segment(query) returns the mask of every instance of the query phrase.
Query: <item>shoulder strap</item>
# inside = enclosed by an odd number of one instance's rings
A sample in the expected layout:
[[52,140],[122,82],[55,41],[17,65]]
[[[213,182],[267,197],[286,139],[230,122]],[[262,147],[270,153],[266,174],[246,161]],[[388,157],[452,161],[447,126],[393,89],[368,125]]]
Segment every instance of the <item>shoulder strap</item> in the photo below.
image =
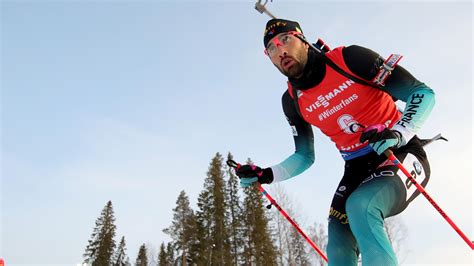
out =
[[357,77],[345,71],[341,68],[335,63],[325,55],[323,53],[322,57],[328,66],[329,66],[335,70],[342,75],[360,84],[368,86],[379,89],[381,89],[381,87]]

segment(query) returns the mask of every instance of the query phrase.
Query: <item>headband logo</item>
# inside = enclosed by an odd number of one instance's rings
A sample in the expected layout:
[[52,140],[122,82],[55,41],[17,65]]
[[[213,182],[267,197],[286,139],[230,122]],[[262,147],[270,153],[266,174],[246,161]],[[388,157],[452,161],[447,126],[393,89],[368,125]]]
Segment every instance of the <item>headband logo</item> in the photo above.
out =
[[279,21],[271,25],[267,28],[265,30],[264,35],[270,34],[269,33],[270,30],[272,35],[274,33],[274,29],[277,27],[284,27],[288,24],[285,22],[283,22]]

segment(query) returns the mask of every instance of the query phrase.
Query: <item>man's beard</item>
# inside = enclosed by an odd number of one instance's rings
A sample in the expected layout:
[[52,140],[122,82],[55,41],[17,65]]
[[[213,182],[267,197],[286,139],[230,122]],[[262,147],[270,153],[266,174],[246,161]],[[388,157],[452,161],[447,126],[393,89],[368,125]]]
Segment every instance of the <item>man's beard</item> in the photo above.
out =
[[291,68],[285,71],[284,69],[277,66],[277,67],[281,73],[289,78],[297,78],[301,76],[304,70],[304,64],[303,64],[300,62],[295,62]]
[[298,78],[302,76],[307,61],[308,60],[301,56],[295,56],[297,57],[292,57],[292,58],[294,62],[292,66],[288,70],[284,70],[280,65],[275,65],[283,75],[287,76],[289,78]]

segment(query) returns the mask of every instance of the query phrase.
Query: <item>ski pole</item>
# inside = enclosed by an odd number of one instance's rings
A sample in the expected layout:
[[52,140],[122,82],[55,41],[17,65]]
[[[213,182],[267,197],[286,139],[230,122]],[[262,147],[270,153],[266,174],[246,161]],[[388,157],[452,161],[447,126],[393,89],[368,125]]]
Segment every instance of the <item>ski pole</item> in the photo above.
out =
[[470,247],[470,248],[474,250],[474,242],[469,239],[452,220],[429,195],[426,191],[411,175],[395,156],[391,150],[386,150],[384,153],[392,163],[398,167],[415,186],[419,192],[425,196],[425,197],[432,205],[441,215],[451,226],[461,237]]
[[[262,186],[259,182],[258,187],[259,191],[261,191],[264,196],[269,200],[271,204],[270,207],[272,205],[276,207],[280,213],[284,216],[303,237],[313,248],[327,263],[329,261],[328,260],[326,256],[317,246],[304,232],[298,225],[281,207],[268,193]],[[231,160],[227,160],[227,165],[237,170],[241,167],[241,164],[235,162],[235,161]]]

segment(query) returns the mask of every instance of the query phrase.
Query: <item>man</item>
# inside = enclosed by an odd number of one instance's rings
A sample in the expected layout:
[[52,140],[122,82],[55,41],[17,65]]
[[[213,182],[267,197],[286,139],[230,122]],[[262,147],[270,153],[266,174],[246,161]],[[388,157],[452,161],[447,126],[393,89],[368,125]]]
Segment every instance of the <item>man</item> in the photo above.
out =
[[[282,96],[283,111],[293,131],[296,150],[291,156],[279,164],[263,169],[253,165],[245,165],[236,171],[244,188],[257,182],[265,184],[282,181],[300,174],[312,165],[315,159],[312,126],[317,127],[334,142],[345,161],[345,171],[332,200],[329,216],[327,253],[330,265],[356,265],[360,252],[363,265],[397,265],[397,259],[383,226],[384,218],[399,214],[419,193],[398,168],[388,161],[383,152],[390,149],[422,186],[426,186],[430,173],[429,165],[420,141],[415,135],[428,116],[434,104],[434,92],[393,61],[401,59],[384,61],[377,53],[359,46],[340,47],[332,50],[321,51],[307,42],[297,22],[281,19],[272,19],[267,23],[264,35],[265,52],[281,73],[288,77],[288,89]],[[402,112],[397,109],[393,98],[406,102],[406,107]]]

